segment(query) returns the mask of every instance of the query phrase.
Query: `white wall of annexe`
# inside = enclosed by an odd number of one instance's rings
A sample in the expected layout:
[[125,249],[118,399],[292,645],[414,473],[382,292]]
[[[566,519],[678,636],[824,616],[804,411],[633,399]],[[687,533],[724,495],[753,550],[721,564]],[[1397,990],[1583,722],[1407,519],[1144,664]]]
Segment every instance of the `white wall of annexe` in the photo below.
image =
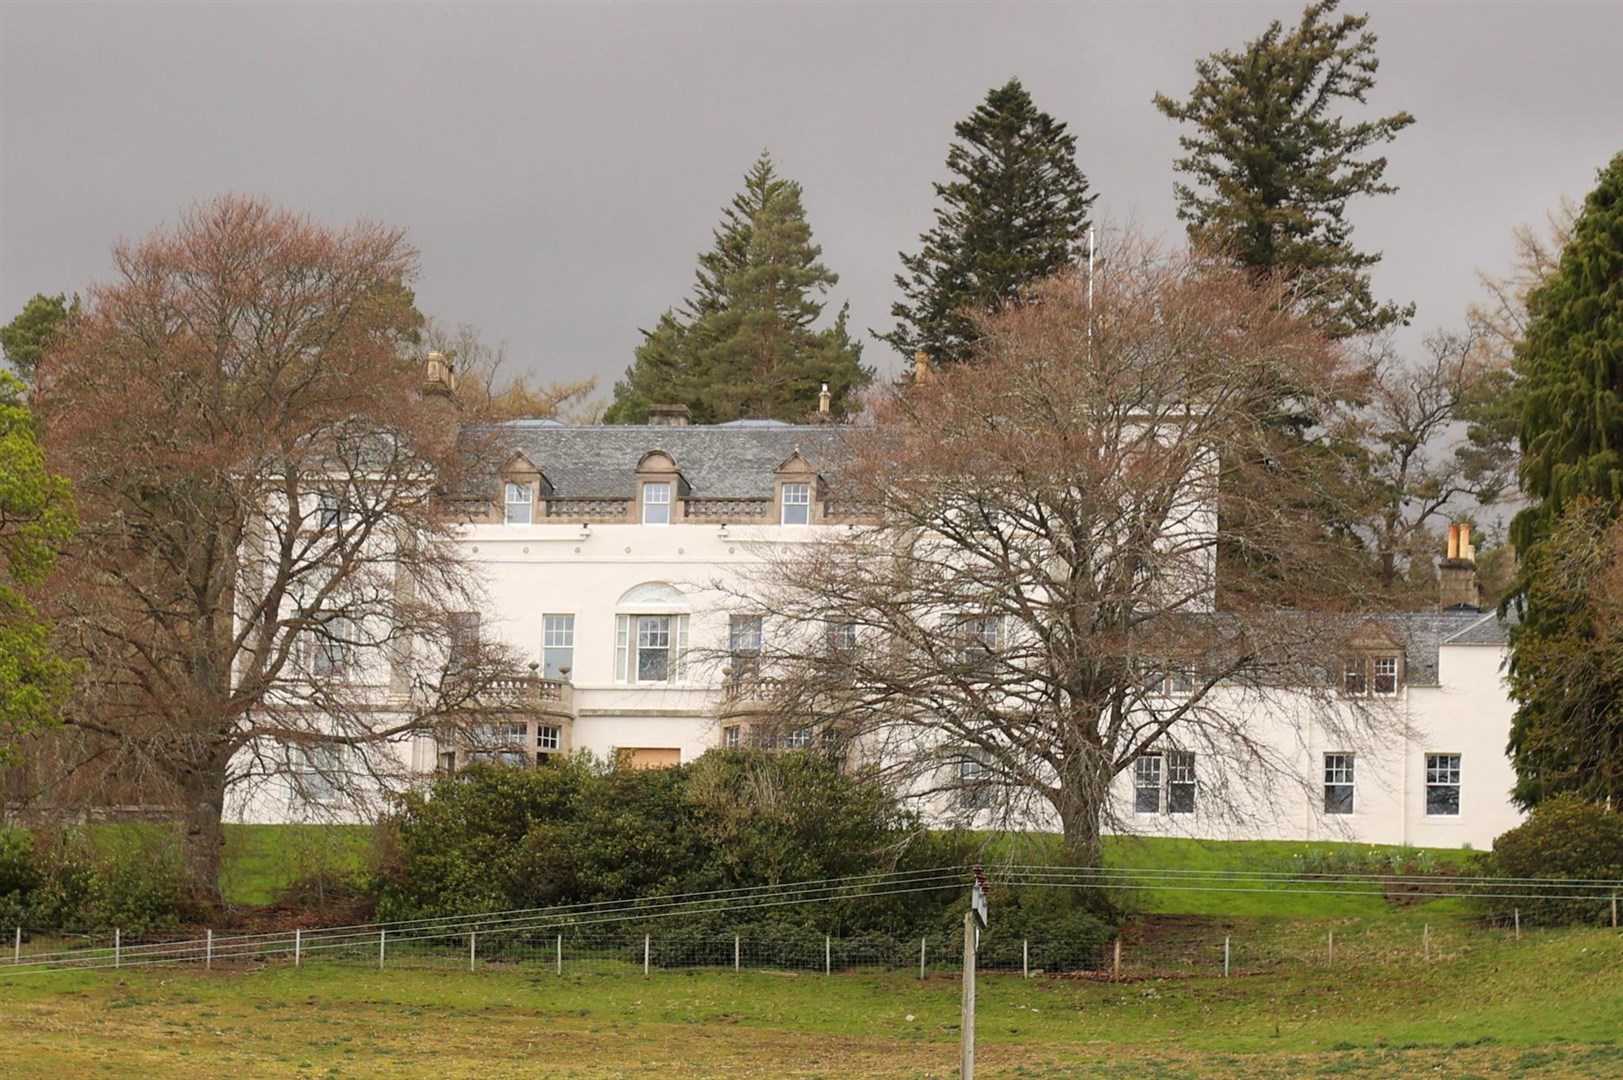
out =
[[[1490,614],[1451,612],[1390,617],[1423,628],[1398,647],[1401,669],[1395,690],[1347,704],[1333,692],[1218,688],[1213,705],[1245,719],[1246,749],[1187,739],[1167,743],[1155,768],[1130,766],[1113,784],[1115,831],[1209,839],[1327,840],[1484,849],[1523,817],[1508,799],[1514,778],[1505,750],[1513,708],[1504,681],[1504,630]],[[563,751],[647,765],[687,762],[723,745],[729,615],[748,610],[747,595],[765,560],[848,528],[840,523],[722,525],[674,513],[669,524],[635,524],[639,494],[629,479],[641,459],[626,455],[626,519],[584,521],[541,509],[539,495],[526,523],[506,523],[499,498],[487,518],[462,526],[459,541],[486,594],[477,616],[481,633],[508,644],[543,675],[569,683],[568,727]],[[228,817],[253,822],[364,820],[386,803],[386,790],[429,783],[452,750],[431,735],[415,735],[391,746],[392,776],[354,779],[359,799],[310,800],[292,777],[273,775],[229,792]],[[947,779],[921,801],[929,817],[940,823],[1056,829],[1057,821],[1029,799],[1014,819],[979,808]],[[640,669],[638,633],[651,617],[670,634],[668,668]],[[779,521],[783,498],[771,471],[788,451],[773,454],[753,494],[723,496],[766,503],[756,521]],[[554,468],[541,447],[528,449],[537,494]],[[383,710],[400,683],[383,665],[373,675]],[[781,432],[784,445],[825,433],[802,427]],[[720,429],[686,429],[721,446],[729,435]],[[642,428],[651,450],[671,435]],[[678,450],[670,456],[679,470],[691,459]],[[793,631],[768,622],[767,635]]]

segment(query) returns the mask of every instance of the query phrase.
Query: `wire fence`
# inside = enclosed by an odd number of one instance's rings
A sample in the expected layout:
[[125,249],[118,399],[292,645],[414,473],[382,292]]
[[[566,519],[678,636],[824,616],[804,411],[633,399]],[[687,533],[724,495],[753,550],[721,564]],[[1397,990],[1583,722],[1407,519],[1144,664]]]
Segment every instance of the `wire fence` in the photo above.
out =
[[[555,973],[639,973],[691,969],[840,973],[905,972],[924,978],[958,974],[963,951],[962,933],[900,938],[881,934],[827,935],[793,923],[773,924],[773,909],[967,888],[966,869],[950,868],[467,916],[255,933],[192,931],[128,934],[119,930],[76,933],[13,927],[10,955],[0,954],[0,975],[174,965],[229,969],[250,965],[340,963],[389,968],[523,969]],[[1184,871],[1003,867],[991,874],[994,889],[1170,889],[1227,893],[1302,892],[1320,896],[1380,895],[1401,905],[1448,897],[1471,897],[1474,903],[1433,914],[1417,908],[1396,918],[1271,919],[1255,920],[1168,916],[1129,921],[1108,936],[1068,937],[1062,930],[1027,927],[1025,935],[999,929],[996,919],[978,943],[978,968],[1031,976],[1117,979],[1241,976],[1285,969],[1448,962],[1485,943],[1538,939],[1574,921],[1618,927],[1619,881],[1523,880],[1344,875],[1301,876]],[[736,930],[717,929],[717,918],[761,920]]]

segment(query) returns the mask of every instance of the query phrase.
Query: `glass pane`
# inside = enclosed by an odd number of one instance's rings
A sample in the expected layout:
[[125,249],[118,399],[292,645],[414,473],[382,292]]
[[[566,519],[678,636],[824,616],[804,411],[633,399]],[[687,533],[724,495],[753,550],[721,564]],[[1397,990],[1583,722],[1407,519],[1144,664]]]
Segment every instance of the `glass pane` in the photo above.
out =
[[649,483],[643,485],[643,524],[669,524],[670,518],[671,484],[667,483]]
[[1325,813],[1330,814],[1351,814],[1353,810],[1353,789],[1352,785],[1332,784],[1327,784],[1325,788]]
[[808,525],[810,520],[810,484],[785,484],[782,488],[782,523],[786,525]]
[[565,669],[573,670],[573,649],[569,647],[549,647],[543,649],[543,677],[556,680],[565,678]]
[[1449,816],[1458,815],[1460,811],[1460,790],[1457,784],[1428,784],[1426,791],[1426,814],[1431,815],[1444,815]]

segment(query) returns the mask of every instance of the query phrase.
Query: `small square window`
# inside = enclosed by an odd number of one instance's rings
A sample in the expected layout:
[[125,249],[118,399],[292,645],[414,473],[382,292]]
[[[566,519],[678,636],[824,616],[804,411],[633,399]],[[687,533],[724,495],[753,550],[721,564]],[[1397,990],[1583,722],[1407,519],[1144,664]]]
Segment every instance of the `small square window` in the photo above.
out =
[[802,526],[810,524],[811,485],[806,483],[785,483],[781,489],[781,524],[786,525]]
[[561,741],[561,728],[554,726],[543,725],[538,727],[537,736],[537,746],[540,751],[547,752],[555,752],[560,749]]
[[668,525],[671,520],[671,484],[667,482],[651,483],[642,485],[642,523],[646,525]]
[[1350,657],[1344,662],[1343,691],[1349,696],[1364,696],[1367,691],[1366,663],[1363,657]]
[[505,497],[504,523],[509,525],[526,524],[532,523],[532,492],[529,484],[509,482],[504,485]]
[[1354,812],[1354,755],[1349,753],[1325,753],[1324,758],[1324,810],[1325,814],[1348,815]]
[[723,728],[722,733],[722,746],[726,749],[738,749],[741,745],[741,731],[739,726],[731,725]]

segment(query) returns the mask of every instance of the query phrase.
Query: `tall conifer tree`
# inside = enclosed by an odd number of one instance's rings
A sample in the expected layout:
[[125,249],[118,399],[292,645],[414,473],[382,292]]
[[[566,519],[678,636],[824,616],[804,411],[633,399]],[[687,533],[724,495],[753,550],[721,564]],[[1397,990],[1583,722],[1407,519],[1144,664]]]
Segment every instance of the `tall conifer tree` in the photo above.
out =
[[822,249],[812,242],[798,183],[778,177],[764,152],[746,176],[744,188],[724,211],[712,249],[700,255],[693,293],[678,309],[665,312],[638,350],[604,418],[611,423],[641,423],[652,404],[687,404],[695,422],[717,423],[746,417],[804,421],[817,409],[821,387],[827,383],[836,416],[853,410],[853,394],[872,379],[872,371],[861,364],[861,345],[850,337],[844,307],[830,327],[813,329],[826,306],[820,298],[839,278],[818,260]]
[[[1522,486],[1534,501],[1512,521],[1511,538],[1524,557],[1521,585],[1524,619],[1513,635],[1512,689],[1519,702],[1509,747],[1519,776],[1515,796],[1526,807],[1565,790],[1618,805],[1623,803],[1623,686],[1607,638],[1594,630],[1607,602],[1601,582],[1617,578],[1619,543],[1600,534],[1618,531],[1623,501],[1623,156],[1620,152],[1601,173],[1554,273],[1528,299],[1529,322],[1514,363],[1521,378]],[[1605,557],[1584,574],[1573,571],[1575,554],[1599,550]]]
[[920,236],[923,246],[917,254],[901,256],[905,272],[894,279],[905,297],[891,308],[898,325],[882,338],[910,359],[921,350],[937,363],[965,361],[978,335],[974,318],[1000,310],[1032,283],[1074,264],[1084,249],[1093,197],[1076,162],[1076,139],[1062,123],[1037,108],[1017,78],[991,91],[970,117],[954,126],[957,139],[950,147],[946,166],[958,179],[934,187],[941,204],[936,210],[936,226]]
[[1407,111],[1349,124],[1336,110],[1345,101],[1364,105],[1378,66],[1374,35],[1364,30],[1368,16],[1333,17],[1339,0],[1321,0],[1306,7],[1298,26],[1288,33],[1278,21],[1238,52],[1222,51],[1196,62],[1197,81],[1186,102],[1156,94],[1155,105],[1167,116],[1193,125],[1194,131],[1178,138],[1185,155],[1175,165],[1189,180],[1175,184],[1179,215],[1194,240],[1226,252],[1239,265],[1261,275],[1283,275],[1298,282],[1324,331],[1339,338],[1373,331],[1407,320],[1414,308],[1379,302],[1372,295],[1368,272],[1381,255],[1355,250],[1345,210],[1352,197],[1396,192],[1383,178],[1386,158],[1365,156],[1368,149],[1391,140],[1414,120]]

